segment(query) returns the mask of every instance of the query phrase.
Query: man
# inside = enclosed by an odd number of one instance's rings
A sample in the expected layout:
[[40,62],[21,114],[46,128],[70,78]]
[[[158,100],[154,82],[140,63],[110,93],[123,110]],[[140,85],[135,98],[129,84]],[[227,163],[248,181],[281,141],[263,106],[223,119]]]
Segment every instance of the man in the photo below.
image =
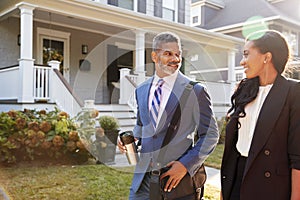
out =
[[[217,126],[212,112],[210,98],[204,87],[200,84],[196,84],[187,99],[185,105],[181,105],[180,116],[176,135],[166,147],[167,149],[164,155],[163,162],[158,162],[157,158],[168,128],[185,87],[189,84],[190,80],[179,71],[182,59],[181,43],[178,36],[169,32],[164,32],[157,35],[153,40],[153,44],[152,59],[155,64],[155,75],[140,85],[136,90],[136,97],[138,108],[137,123],[133,131],[135,136],[141,143],[140,161],[137,163],[134,176],[132,182],[129,199],[138,200],[144,200],[149,199],[150,189],[151,170],[158,169],[168,165],[170,168],[161,178],[169,176],[169,178],[163,190],[170,191],[177,186],[187,172],[192,177],[207,157],[213,150],[218,140],[219,136]],[[193,147],[193,134],[195,131],[199,139]],[[118,146],[123,153],[126,149],[119,140]]]

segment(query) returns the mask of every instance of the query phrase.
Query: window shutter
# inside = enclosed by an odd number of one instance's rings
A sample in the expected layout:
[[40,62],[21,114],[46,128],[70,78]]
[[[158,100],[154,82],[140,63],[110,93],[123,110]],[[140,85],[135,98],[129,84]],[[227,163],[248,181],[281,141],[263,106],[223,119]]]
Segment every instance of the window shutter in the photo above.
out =
[[162,0],[154,0],[154,16],[158,17],[162,17]]
[[178,23],[183,23],[184,25],[185,21],[185,1],[179,0],[178,1]]
[[146,15],[146,6],[147,0],[138,0],[138,12],[145,13]]

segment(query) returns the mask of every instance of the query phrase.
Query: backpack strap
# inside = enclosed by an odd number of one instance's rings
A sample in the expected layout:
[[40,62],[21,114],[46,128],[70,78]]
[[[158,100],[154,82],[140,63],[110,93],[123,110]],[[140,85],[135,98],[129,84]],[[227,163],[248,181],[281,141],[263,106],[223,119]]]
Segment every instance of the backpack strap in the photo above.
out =
[[157,162],[161,163],[161,162],[163,159],[166,152],[167,148],[162,148],[165,146],[170,142],[172,138],[174,138],[177,132],[177,129],[179,125],[179,121],[181,114],[181,107],[184,107],[186,103],[188,97],[190,93],[193,89],[197,82],[191,81],[186,85],[186,86],[180,99],[173,116],[167,130],[167,132],[164,138],[163,142],[161,146],[161,149],[158,156]]

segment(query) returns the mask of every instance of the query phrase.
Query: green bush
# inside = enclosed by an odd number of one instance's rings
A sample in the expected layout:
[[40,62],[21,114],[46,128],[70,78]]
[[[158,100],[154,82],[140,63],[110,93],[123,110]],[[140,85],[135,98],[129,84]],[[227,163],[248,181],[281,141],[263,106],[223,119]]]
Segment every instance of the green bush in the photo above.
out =
[[225,117],[222,117],[221,119],[217,121],[218,126],[219,130],[220,136],[218,143],[219,144],[224,144],[225,140],[225,133],[227,122]]
[[68,114],[57,109],[53,111],[48,112],[44,110],[39,111],[24,109],[24,111],[18,111],[12,110],[8,112],[4,112],[0,113],[0,162],[7,163],[14,163],[26,160],[46,159],[61,160],[62,158],[80,162],[88,159],[90,155],[80,139],[73,121]]
[[102,129],[103,127],[104,131],[111,130],[118,130],[119,126],[118,120],[115,118],[111,116],[103,116],[99,117],[99,123]]

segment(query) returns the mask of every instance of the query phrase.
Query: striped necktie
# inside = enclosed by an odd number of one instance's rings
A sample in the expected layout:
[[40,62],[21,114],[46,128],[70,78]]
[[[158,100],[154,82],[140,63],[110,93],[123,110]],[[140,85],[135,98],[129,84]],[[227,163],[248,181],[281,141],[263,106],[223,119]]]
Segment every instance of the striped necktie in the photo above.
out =
[[150,117],[154,128],[156,128],[158,115],[161,102],[162,88],[163,83],[164,85],[164,81],[163,79],[159,79],[159,81],[157,83],[153,98],[151,105],[150,113]]

